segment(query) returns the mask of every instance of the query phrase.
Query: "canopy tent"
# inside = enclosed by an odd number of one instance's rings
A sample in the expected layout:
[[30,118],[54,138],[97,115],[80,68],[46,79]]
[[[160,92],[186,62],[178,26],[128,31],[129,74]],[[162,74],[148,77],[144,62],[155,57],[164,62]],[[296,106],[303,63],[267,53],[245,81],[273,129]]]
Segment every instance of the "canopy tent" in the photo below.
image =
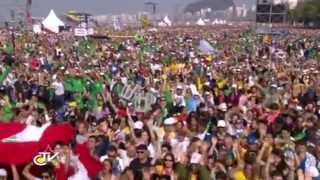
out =
[[162,27],[166,27],[168,25],[162,21],[161,20],[158,24],[158,26]]
[[171,26],[172,26],[172,23],[168,16],[165,16],[163,20],[158,23],[158,26],[162,27]]
[[212,23],[214,25],[218,25],[216,24],[221,25],[227,24],[227,21],[225,20],[219,19],[215,19]]
[[168,16],[164,16],[166,17],[163,19],[163,22],[169,26],[172,26],[172,23]]
[[218,24],[218,19],[215,19],[212,23],[212,25],[214,25]]
[[196,24],[200,26],[202,26],[206,25],[205,22],[201,19],[203,18],[199,18],[199,19]]
[[51,10],[49,14],[42,22],[43,27],[48,30],[55,33],[59,33],[59,27],[64,26],[65,26],[64,22],[59,19],[53,10]]

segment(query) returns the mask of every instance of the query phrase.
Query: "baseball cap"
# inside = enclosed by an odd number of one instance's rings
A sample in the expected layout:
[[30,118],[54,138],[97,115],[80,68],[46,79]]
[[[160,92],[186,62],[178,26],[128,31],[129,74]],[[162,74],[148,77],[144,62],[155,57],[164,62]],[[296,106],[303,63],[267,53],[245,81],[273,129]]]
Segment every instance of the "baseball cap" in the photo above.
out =
[[226,123],[225,120],[219,120],[217,124],[217,127],[222,127],[222,128],[226,127]]
[[166,119],[165,118],[164,123],[166,125],[172,125],[176,123],[177,122],[176,118],[171,117]]
[[183,86],[181,85],[177,85],[177,89],[183,89]]
[[134,124],[134,129],[141,129],[139,130],[143,129],[144,124],[142,124],[144,123],[140,121],[136,121]]

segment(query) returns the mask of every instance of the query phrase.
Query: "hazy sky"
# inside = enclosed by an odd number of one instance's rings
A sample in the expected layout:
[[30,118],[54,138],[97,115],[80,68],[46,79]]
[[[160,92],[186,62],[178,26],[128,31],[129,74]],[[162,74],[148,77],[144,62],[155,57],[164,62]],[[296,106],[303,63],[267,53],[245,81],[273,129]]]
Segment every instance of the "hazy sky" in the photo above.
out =
[[[71,10],[83,11],[94,14],[124,13],[125,12],[132,13],[144,10],[145,8],[144,3],[150,1],[155,2],[159,4],[158,8],[161,13],[166,12],[170,13],[170,14],[174,12],[176,7],[185,5],[196,0],[33,0],[32,11],[33,16],[46,16],[50,9],[54,9],[57,13],[57,14],[65,12]],[[14,3],[22,5],[26,0],[0,0],[0,15],[10,14],[10,8]]]

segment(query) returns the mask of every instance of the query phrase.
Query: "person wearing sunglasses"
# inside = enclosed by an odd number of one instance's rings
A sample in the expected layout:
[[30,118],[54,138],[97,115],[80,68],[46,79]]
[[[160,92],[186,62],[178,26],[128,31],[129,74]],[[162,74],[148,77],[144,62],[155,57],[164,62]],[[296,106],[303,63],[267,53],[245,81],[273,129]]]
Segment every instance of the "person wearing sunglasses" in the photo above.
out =
[[175,159],[173,154],[171,153],[167,153],[164,157],[163,162],[164,160],[164,175],[168,176],[169,177],[171,178],[169,179],[176,179],[175,176],[176,178],[175,168],[174,170],[175,166]]
[[150,167],[151,165],[151,160],[152,160],[149,156],[149,154],[147,146],[144,144],[140,144],[142,145],[137,146],[137,158],[136,158],[130,163],[129,168],[133,173],[134,175],[134,180],[143,179],[143,169],[146,167]]

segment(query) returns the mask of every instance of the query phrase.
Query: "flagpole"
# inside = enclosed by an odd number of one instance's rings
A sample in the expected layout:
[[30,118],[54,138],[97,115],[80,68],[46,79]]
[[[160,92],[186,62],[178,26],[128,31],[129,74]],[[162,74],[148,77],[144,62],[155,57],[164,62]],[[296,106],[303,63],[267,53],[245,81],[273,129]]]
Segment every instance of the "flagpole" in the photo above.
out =
[[120,36],[114,35],[116,36],[108,36],[111,38],[134,38],[134,36]]
[[32,0],[26,0],[26,10],[25,8],[26,12],[26,24],[30,24],[28,25],[32,26],[32,19],[31,12]]

